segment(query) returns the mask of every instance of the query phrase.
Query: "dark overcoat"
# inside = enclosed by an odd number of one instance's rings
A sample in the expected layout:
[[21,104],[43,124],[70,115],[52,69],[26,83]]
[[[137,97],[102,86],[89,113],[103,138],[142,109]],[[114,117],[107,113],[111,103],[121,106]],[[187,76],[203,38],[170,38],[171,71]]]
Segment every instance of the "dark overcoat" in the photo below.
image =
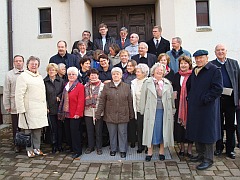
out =
[[197,77],[194,72],[195,68],[194,67],[193,72],[189,78],[187,84],[189,90],[187,98],[188,102],[188,117],[186,129],[186,139],[196,142],[203,143],[214,143],[221,138],[221,129],[220,124],[221,126],[220,113],[220,97],[223,90],[222,77],[220,69],[216,66],[211,63],[207,63],[198,74]]

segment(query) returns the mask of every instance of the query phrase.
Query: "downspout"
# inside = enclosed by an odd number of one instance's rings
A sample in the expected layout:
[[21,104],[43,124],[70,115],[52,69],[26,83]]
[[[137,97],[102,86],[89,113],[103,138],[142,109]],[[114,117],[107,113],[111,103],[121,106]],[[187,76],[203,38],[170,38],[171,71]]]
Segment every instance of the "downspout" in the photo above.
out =
[[12,22],[12,0],[7,0],[7,14],[8,18],[7,16],[8,20],[8,58],[9,56],[8,60],[8,64],[9,70],[13,68],[13,37],[12,33],[13,35]]

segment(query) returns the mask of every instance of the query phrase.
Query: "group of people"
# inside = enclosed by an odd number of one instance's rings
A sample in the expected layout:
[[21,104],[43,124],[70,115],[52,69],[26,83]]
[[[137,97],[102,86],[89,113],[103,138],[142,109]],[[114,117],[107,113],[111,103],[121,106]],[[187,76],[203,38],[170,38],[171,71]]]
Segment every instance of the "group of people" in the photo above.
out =
[[[101,23],[99,27],[99,37],[95,39],[93,44],[90,40],[91,34],[88,30],[82,33],[82,40],[76,41],[72,48],[72,54],[67,53],[67,43],[62,40],[57,43],[58,53],[50,58],[49,63],[46,69],[48,75],[43,79],[38,70],[40,63],[39,58],[32,56],[27,60],[27,69],[23,71],[24,58],[18,54],[14,58],[14,69],[7,73],[4,88],[4,105],[6,110],[12,114],[13,137],[20,128],[32,135],[32,147],[26,147],[28,158],[37,155],[44,155],[40,148],[41,136],[41,128],[50,126],[52,145],[52,152],[63,151],[63,133],[66,137],[66,143],[74,159],[82,155],[82,137],[83,127],[81,123],[85,122],[88,144],[85,153],[88,154],[96,150],[97,155],[102,155],[103,139],[103,134],[107,132],[110,143],[110,155],[114,157],[118,151],[121,157],[125,158],[127,154],[128,142],[133,149],[137,141],[137,153],[146,152],[145,161],[151,161],[154,145],[159,145],[159,160],[165,160],[164,147],[174,146],[174,141],[180,144],[179,156],[187,155],[191,161],[201,162],[196,169],[203,170],[213,165],[213,155],[221,155],[224,148],[223,140],[225,127],[226,131],[226,152],[228,157],[235,159],[234,149],[235,115],[239,102],[240,69],[237,61],[226,57],[227,51],[223,44],[218,44],[215,48],[216,60],[208,62],[208,50],[197,50],[193,55],[195,60],[191,59],[191,53],[181,47],[182,41],[179,37],[172,38],[172,50],[170,50],[170,42],[161,36],[162,30],[160,26],[153,26],[153,38],[146,42],[139,42],[138,34],[132,33],[129,40],[127,28],[122,27],[120,31],[120,39],[116,40],[109,35],[107,25]],[[192,151],[193,142],[196,144],[197,156],[193,156]],[[185,143],[189,144],[185,153]],[[19,153],[19,147],[15,147],[15,151]],[[216,142],[216,151],[212,150]]]

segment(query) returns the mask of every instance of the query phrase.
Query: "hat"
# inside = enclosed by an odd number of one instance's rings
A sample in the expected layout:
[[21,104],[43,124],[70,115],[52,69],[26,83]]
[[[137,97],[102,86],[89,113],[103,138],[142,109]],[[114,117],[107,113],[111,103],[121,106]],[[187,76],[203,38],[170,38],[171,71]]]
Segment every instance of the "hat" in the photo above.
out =
[[204,55],[208,55],[208,51],[204,50],[197,50],[193,55],[193,57],[201,56]]
[[122,74],[123,73],[121,68],[117,67],[115,67],[111,70],[111,74],[114,72],[118,72]]

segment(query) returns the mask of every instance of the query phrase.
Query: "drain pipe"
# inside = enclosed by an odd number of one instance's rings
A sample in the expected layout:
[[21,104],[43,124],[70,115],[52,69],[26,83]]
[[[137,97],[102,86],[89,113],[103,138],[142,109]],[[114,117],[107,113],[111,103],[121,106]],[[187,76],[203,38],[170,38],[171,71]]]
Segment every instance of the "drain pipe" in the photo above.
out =
[[12,33],[13,35],[12,24],[12,0],[7,0],[7,7],[8,23],[8,60],[9,58],[8,64],[9,70],[13,68],[13,37]]

